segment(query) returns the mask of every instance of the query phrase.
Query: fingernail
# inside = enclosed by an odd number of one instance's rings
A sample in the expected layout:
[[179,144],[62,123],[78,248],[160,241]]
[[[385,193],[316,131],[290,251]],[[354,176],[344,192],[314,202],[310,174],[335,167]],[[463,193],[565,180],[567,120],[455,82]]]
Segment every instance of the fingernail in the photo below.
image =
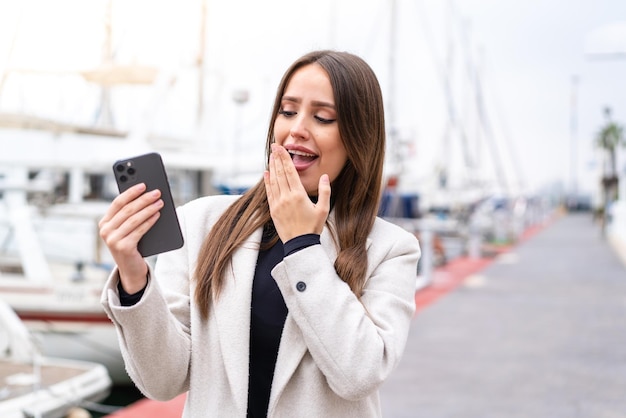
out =
[[328,184],[330,183],[329,178],[330,177],[326,174],[323,174],[321,179],[324,184]]

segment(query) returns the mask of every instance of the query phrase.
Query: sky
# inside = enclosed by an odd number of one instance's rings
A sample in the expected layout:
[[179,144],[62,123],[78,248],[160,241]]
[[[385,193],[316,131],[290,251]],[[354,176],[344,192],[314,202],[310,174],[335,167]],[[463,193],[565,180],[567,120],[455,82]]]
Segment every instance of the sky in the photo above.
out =
[[[605,121],[603,110],[607,106],[612,109],[613,118],[622,124],[626,123],[626,9],[626,2],[618,1],[509,1],[466,1],[458,3],[472,19],[472,25],[489,55],[493,67],[492,76],[498,87],[502,110],[528,176],[538,180],[562,179],[568,187],[572,184],[572,148],[575,152],[576,179],[580,188],[590,190],[596,186],[601,159],[593,145],[593,139]],[[622,52],[622,57],[613,56],[612,52]],[[622,170],[626,170],[625,161],[622,157]]]
[[[470,176],[514,188],[532,190],[556,186],[594,191],[601,171],[601,158],[592,140],[604,122],[603,108],[611,107],[613,119],[626,125],[626,57],[599,53],[626,51],[626,2],[615,0],[499,0],[321,0],[314,2],[275,0],[207,0],[204,45],[203,117],[198,122],[198,59],[202,1],[112,0],[112,42],[116,63],[149,65],[177,78],[175,83],[116,88],[112,93],[112,106],[116,127],[142,132],[146,130],[181,139],[212,154],[236,161],[239,169],[260,170],[268,118],[276,86],[284,70],[295,58],[312,49],[331,48],[350,51],[364,57],[378,75],[385,98],[388,127],[394,128],[388,144],[402,157],[401,185],[409,191],[432,187],[443,167],[447,168],[451,183]],[[79,77],[79,72],[96,67],[102,63],[108,1],[51,0],[0,0],[0,95],[0,112],[23,112],[87,125],[96,121],[101,89]],[[249,97],[244,104],[233,99],[242,91]]]

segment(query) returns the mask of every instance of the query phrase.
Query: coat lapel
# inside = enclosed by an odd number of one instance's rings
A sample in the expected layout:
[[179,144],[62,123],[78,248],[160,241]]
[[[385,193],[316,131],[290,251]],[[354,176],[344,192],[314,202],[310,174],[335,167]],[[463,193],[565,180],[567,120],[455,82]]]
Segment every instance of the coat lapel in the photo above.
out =
[[249,370],[249,351],[250,317],[252,286],[262,232],[262,227],[252,234],[248,240],[234,253],[232,260],[232,270],[228,269],[225,284],[218,301],[215,305],[215,313],[219,334],[219,341],[229,384],[239,410],[245,413],[247,406],[248,380]]
[[292,317],[288,314],[285,324],[282,335],[273,379],[268,411],[272,411],[277,401],[280,397],[285,387],[298,367],[307,351],[307,347],[302,336],[301,331]]
[[[307,347],[302,336],[301,330],[291,316],[288,314],[282,334],[278,356],[273,380],[269,406],[271,412],[286,386],[298,367],[307,351]],[[325,227],[320,237],[321,244],[329,258],[333,263],[337,256],[337,251],[330,232],[328,228]]]

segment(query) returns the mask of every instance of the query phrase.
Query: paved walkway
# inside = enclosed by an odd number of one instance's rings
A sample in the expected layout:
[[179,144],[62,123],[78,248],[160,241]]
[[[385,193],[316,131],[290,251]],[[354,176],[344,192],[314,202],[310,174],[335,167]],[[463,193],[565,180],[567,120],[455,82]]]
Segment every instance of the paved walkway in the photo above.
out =
[[589,214],[565,215],[469,277],[456,288],[419,311],[413,323],[403,361],[381,391],[384,417],[391,418],[626,418],[626,268],[608,243],[600,237],[598,225],[593,225]]

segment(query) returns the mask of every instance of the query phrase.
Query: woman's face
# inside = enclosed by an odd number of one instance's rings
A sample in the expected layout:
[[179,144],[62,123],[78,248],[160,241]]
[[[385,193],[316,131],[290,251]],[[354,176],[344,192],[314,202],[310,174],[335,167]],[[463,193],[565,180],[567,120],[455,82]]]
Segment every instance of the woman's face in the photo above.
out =
[[317,64],[309,64],[297,70],[292,76],[285,89],[281,104],[274,126],[274,135],[276,143],[283,146],[291,155],[295,167],[299,174],[301,182],[309,195],[317,195],[319,180],[323,174],[327,174],[331,182],[335,180],[347,161],[347,152],[340,138],[333,92],[328,75],[324,69]]

